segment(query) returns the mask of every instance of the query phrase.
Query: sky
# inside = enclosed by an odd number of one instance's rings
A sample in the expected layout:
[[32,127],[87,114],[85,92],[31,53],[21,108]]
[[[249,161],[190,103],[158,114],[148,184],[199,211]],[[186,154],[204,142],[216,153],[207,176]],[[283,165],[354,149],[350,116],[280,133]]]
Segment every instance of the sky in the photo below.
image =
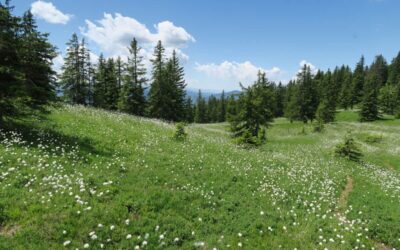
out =
[[319,69],[325,70],[344,64],[353,67],[363,54],[367,63],[371,63],[376,55],[381,54],[390,62],[400,49],[400,19],[398,15],[400,8],[400,0],[236,0],[204,0],[200,1],[166,0],[112,0],[45,0],[41,1],[23,0],[14,0],[15,14],[21,14],[30,8],[36,18],[40,31],[50,33],[50,41],[57,46],[60,55],[53,61],[57,69],[62,63],[66,48],[66,43],[74,32],[87,41],[92,53],[92,60],[96,60],[100,52],[108,57],[127,56],[129,43],[135,36],[142,48],[142,53],[147,62],[152,56],[153,48],[157,41],[161,40],[166,48],[167,57],[175,49],[185,69],[185,77],[189,88],[219,91],[223,89],[228,91],[239,89],[239,81],[244,85],[249,85],[256,79],[258,70],[264,71],[270,80],[286,83],[295,76],[301,66],[307,64],[315,71]]

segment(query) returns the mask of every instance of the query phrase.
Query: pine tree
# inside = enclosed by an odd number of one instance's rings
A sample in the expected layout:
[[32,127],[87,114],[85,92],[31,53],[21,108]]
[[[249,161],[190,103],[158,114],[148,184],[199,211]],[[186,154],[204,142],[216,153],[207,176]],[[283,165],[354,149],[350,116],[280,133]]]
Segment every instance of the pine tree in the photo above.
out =
[[365,80],[365,78],[364,57],[362,56],[360,60],[357,64],[355,69],[354,72],[352,80],[352,89],[351,94],[352,98],[351,103],[351,107],[352,109],[354,105],[358,104],[362,101],[363,95],[363,88]]
[[360,114],[360,121],[364,122],[367,121],[373,121],[378,119],[379,117],[378,106],[378,91],[376,86],[376,82],[378,82],[379,78],[377,74],[371,74],[367,79],[367,80],[364,87],[363,101],[362,99]]
[[227,104],[225,120],[230,121],[237,115],[238,111],[238,104],[235,98],[235,96],[234,94],[230,94],[227,100]]
[[47,103],[55,99],[54,79],[55,72],[51,69],[52,61],[56,56],[55,47],[48,42],[48,34],[38,31],[35,19],[30,11],[25,12],[22,17],[13,16],[12,12],[14,7],[10,6],[10,1],[5,1],[5,3],[0,2],[0,127],[5,116],[9,116],[22,115],[25,111],[29,111],[33,108],[38,108]]
[[197,123],[206,123],[208,122],[207,111],[207,106],[206,101],[202,95],[200,89],[199,91],[197,101],[195,116],[194,121]]
[[273,119],[273,97],[272,84],[265,78],[265,73],[259,72],[257,81],[251,86],[247,88],[242,87],[242,92],[239,98],[239,112],[231,121],[231,131],[239,143],[242,143],[254,145],[259,145],[265,141],[265,129],[269,126]]
[[339,105],[345,109],[349,109],[347,108],[351,107],[352,99],[351,93],[352,83],[352,74],[351,69],[347,66],[346,68],[342,86],[340,93],[339,100]]
[[310,67],[305,64],[301,71],[298,75],[298,83],[297,102],[299,106],[299,116],[301,120],[305,123],[310,120],[312,121],[315,117],[315,113],[318,106],[318,94],[316,85],[313,80]]
[[281,117],[284,115],[284,111],[286,106],[286,100],[285,102],[286,96],[286,88],[281,84],[283,83],[279,82],[278,86],[275,92],[276,108],[274,116],[277,117]]
[[118,82],[116,70],[115,63],[113,58],[109,58],[106,63],[105,73],[105,77],[106,89],[104,99],[105,97],[105,108],[109,110],[117,110],[118,104],[119,95],[118,86]]
[[183,121],[185,118],[185,105],[186,93],[185,89],[186,85],[184,78],[184,72],[183,67],[180,66],[180,63],[175,50],[172,52],[172,57],[168,60],[165,71],[165,80],[167,84],[167,88],[168,90],[167,94],[169,97],[169,109],[171,112],[170,116],[166,119],[174,121]]
[[371,65],[369,69],[369,74],[375,74],[376,80],[375,79],[375,84],[378,89],[384,86],[386,83],[388,79],[388,67],[387,63],[385,59],[382,55],[377,55],[379,56],[376,56],[374,61]]
[[227,107],[225,96],[225,94],[224,89],[221,94],[221,95],[219,103],[218,121],[219,122],[224,122],[226,119],[226,111]]
[[95,81],[93,87],[93,104],[95,107],[102,108],[106,108],[106,103],[105,99],[107,86],[106,77],[106,61],[103,55],[104,54],[100,54],[97,65],[97,68],[95,72]]
[[388,79],[388,83],[394,85],[400,85],[400,51],[397,56],[393,59],[391,64],[389,68]]
[[128,58],[127,70],[127,74],[124,79],[123,89],[120,98],[120,109],[131,114],[142,116],[145,115],[146,105],[146,100],[144,94],[144,86],[147,80],[146,77],[146,70],[143,63],[143,58],[140,54],[141,49],[138,44],[135,38],[131,42],[129,49],[130,55]]
[[300,120],[300,107],[298,98],[298,93],[299,89],[297,84],[293,81],[289,81],[287,88],[286,100],[287,106],[286,104],[284,115],[292,122],[295,120]]
[[21,38],[22,42],[21,47],[21,56],[20,56],[23,69],[25,85],[32,105],[41,105],[46,103],[50,100],[54,100],[55,96],[55,90],[54,85],[55,79],[54,77],[55,73],[52,69],[52,65],[51,61],[56,57],[55,47],[48,42],[48,34],[43,34],[37,31],[36,23],[31,12],[27,11],[23,16],[21,25],[22,30],[22,34]]
[[189,123],[193,123],[194,122],[195,112],[195,107],[193,106],[193,102],[190,96],[186,98],[185,105],[185,121]]
[[386,85],[380,89],[379,96],[379,105],[382,110],[384,113],[393,115],[396,110],[397,104],[397,98],[396,87],[390,84]]
[[87,75],[89,74],[90,70],[88,66],[91,63],[86,60],[90,60],[84,39],[80,44],[77,36],[75,32],[67,44],[68,48],[66,57],[64,59],[64,65],[62,66],[61,83],[63,86],[64,91],[64,95],[68,101],[74,104],[87,104],[87,99],[89,91],[89,83]]
[[329,70],[327,71],[329,72],[325,73],[322,85],[322,92],[321,101],[319,105],[317,110],[316,115],[318,122],[327,123],[334,121],[336,112],[336,96],[335,98],[336,87],[334,83],[335,79],[334,79],[332,74]]
[[151,61],[153,65],[152,74],[152,82],[150,87],[149,96],[149,113],[151,117],[159,118],[164,119],[169,119],[171,114],[168,105],[169,105],[168,87],[167,83],[165,81],[165,72],[164,68],[165,64],[164,57],[164,52],[165,50],[160,40],[154,50],[153,58]]

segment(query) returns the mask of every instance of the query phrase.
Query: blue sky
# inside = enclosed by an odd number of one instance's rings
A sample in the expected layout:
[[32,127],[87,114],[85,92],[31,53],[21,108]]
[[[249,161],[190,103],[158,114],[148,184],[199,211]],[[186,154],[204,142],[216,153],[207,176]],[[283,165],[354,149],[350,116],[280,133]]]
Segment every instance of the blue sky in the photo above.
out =
[[[400,51],[400,19],[398,15],[400,8],[400,1],[394,0],[277,0],[273,1],[215,0],[192,1],[172,0],[145,0],[141,1],[105,0],[63,1],[59,0],[43,1],[13,0],[18,14],[31,7],[37,19],[40,30],[50,33],[50,39],[59,49],[62,54],[65,50],[65,44],[74,31],[88,41],[94,58],[102,51],[107,56],[125,55],[127,46],[132,35],[139,37],[145,57],[150,58],[155,41],[160,39],[166,44],[168,54],[173,49],[177,49],[185,68],[188,87],[212,90],[231,90],[240,88],[237,82],[241,81],[246,85],[255,80],[257,69],[264,69],[271,80],[286,82],[296,75],[301,63],[309,63],[316,69],[327,69],[344,63],[353,67],[363,53],[370,64],[376,54],[383,54],[389,62]],[[62,62],[60,56],[55,64]]]

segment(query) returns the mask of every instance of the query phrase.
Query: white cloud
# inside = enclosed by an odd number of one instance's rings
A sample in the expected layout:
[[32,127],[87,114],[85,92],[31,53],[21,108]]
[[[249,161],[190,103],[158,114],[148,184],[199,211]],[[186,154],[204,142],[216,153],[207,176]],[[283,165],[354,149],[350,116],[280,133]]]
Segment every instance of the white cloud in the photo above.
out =
[[211,77],[217,78],[218,80],[227,81],[237,84],[239,81],[246,85],[250,84],[257,79],[257,74],[259,70],[265,72],[268,78],[272,80],[276,79],[282,72],[280,68],[276,67],[269,69],[265,69],[256,66],[249,61],[246,61],[242,63],[225,61],[220,64],[213,64],[215,63],[207,64],[198,64],[197,62],[195,69],[200,72],[202,72]]
[[61,54],[58,54],[57,57],[54,58],[52,62],[53,62],[53,70],[57,72],[58,73],[62,72],[61,71],[61,68],[64,63],[64,60]]
[[191,42],[195,42],[195,39],[184,28],[175,26],[171,21],[164,21],[159,23],[154,26],[156,31],[152,32],[143,24],[131,17],[124,16],[118,13],[114,15],[105,12],[102,19],[95,22],[86,19],[86,27],[81,27],[81,33],[91,41],[98,45],[101,51],[105,52],[109,56],[115,56],[119,55],[123,56],[128,54],[128,47],[131,40],[135,37],[142,48],[142,52],[146,60],[151,58],[153,49],[157,41],[161,40],[166,49],[166,53],[169,54],[175,49],[179,57],[183,60],[188,60],[188,56],[183,53],[181,49],[186,47]]
[[305,60],[301,60],[299,64],[300,68],[298,72],[298,73],[301,72],[301,71],[304,66],[305,65],[309,67],[310,67],[311,71],[312,74],[316,74],[318,72],[318,68],[311,63]]
[[47,22],[55,24],[66,24],[71,19],[72,15],[66,14],[63,13],[59,10],[50,2],[46,2],[39,0],[37,1],[32,3],[31,6],[31,10],[32,14],[39,18],[44,20]]

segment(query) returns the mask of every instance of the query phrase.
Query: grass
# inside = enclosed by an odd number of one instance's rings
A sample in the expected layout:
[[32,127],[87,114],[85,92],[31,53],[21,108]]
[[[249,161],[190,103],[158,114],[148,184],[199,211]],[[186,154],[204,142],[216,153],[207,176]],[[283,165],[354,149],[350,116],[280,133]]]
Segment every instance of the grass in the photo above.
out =
[[[0,249],[101,249],[143,249],[174,248],[191,249],[199,248],[212,249],[238,248],[251,249],[347,249],[375,247],[381,243],[396,248],[400,248],[400,169],[399,144],[400,122],[396,120],[384,120],[373,123],[358,123],[354,111],[340,111],[336,123],[328,125],[323,133],[312,133],[313,126],[278,118],[267,132],[268,143],[257,149],[246,150],[233,145],[227,131],[228,124],[189,125],[186,129],[188,136],[185,141],[174,140],[175,128],[173,124],[81,107],[64,106],[50,109],[44,117],[34,117],[18,122],[12,131],[1,130],[0,136]],[[332,156],[335,145],[341,142],[348,130],[352,131],[364,154],[364,162],[357,164]],[[348,195],[347,208],[339,207],[339,199],[349,176],[353,177],[353,191]],[[377,134],[382,135],[382,140],[376,143],[364,139]],[[338,209],[345,210],[346,222],[335,216]]]

